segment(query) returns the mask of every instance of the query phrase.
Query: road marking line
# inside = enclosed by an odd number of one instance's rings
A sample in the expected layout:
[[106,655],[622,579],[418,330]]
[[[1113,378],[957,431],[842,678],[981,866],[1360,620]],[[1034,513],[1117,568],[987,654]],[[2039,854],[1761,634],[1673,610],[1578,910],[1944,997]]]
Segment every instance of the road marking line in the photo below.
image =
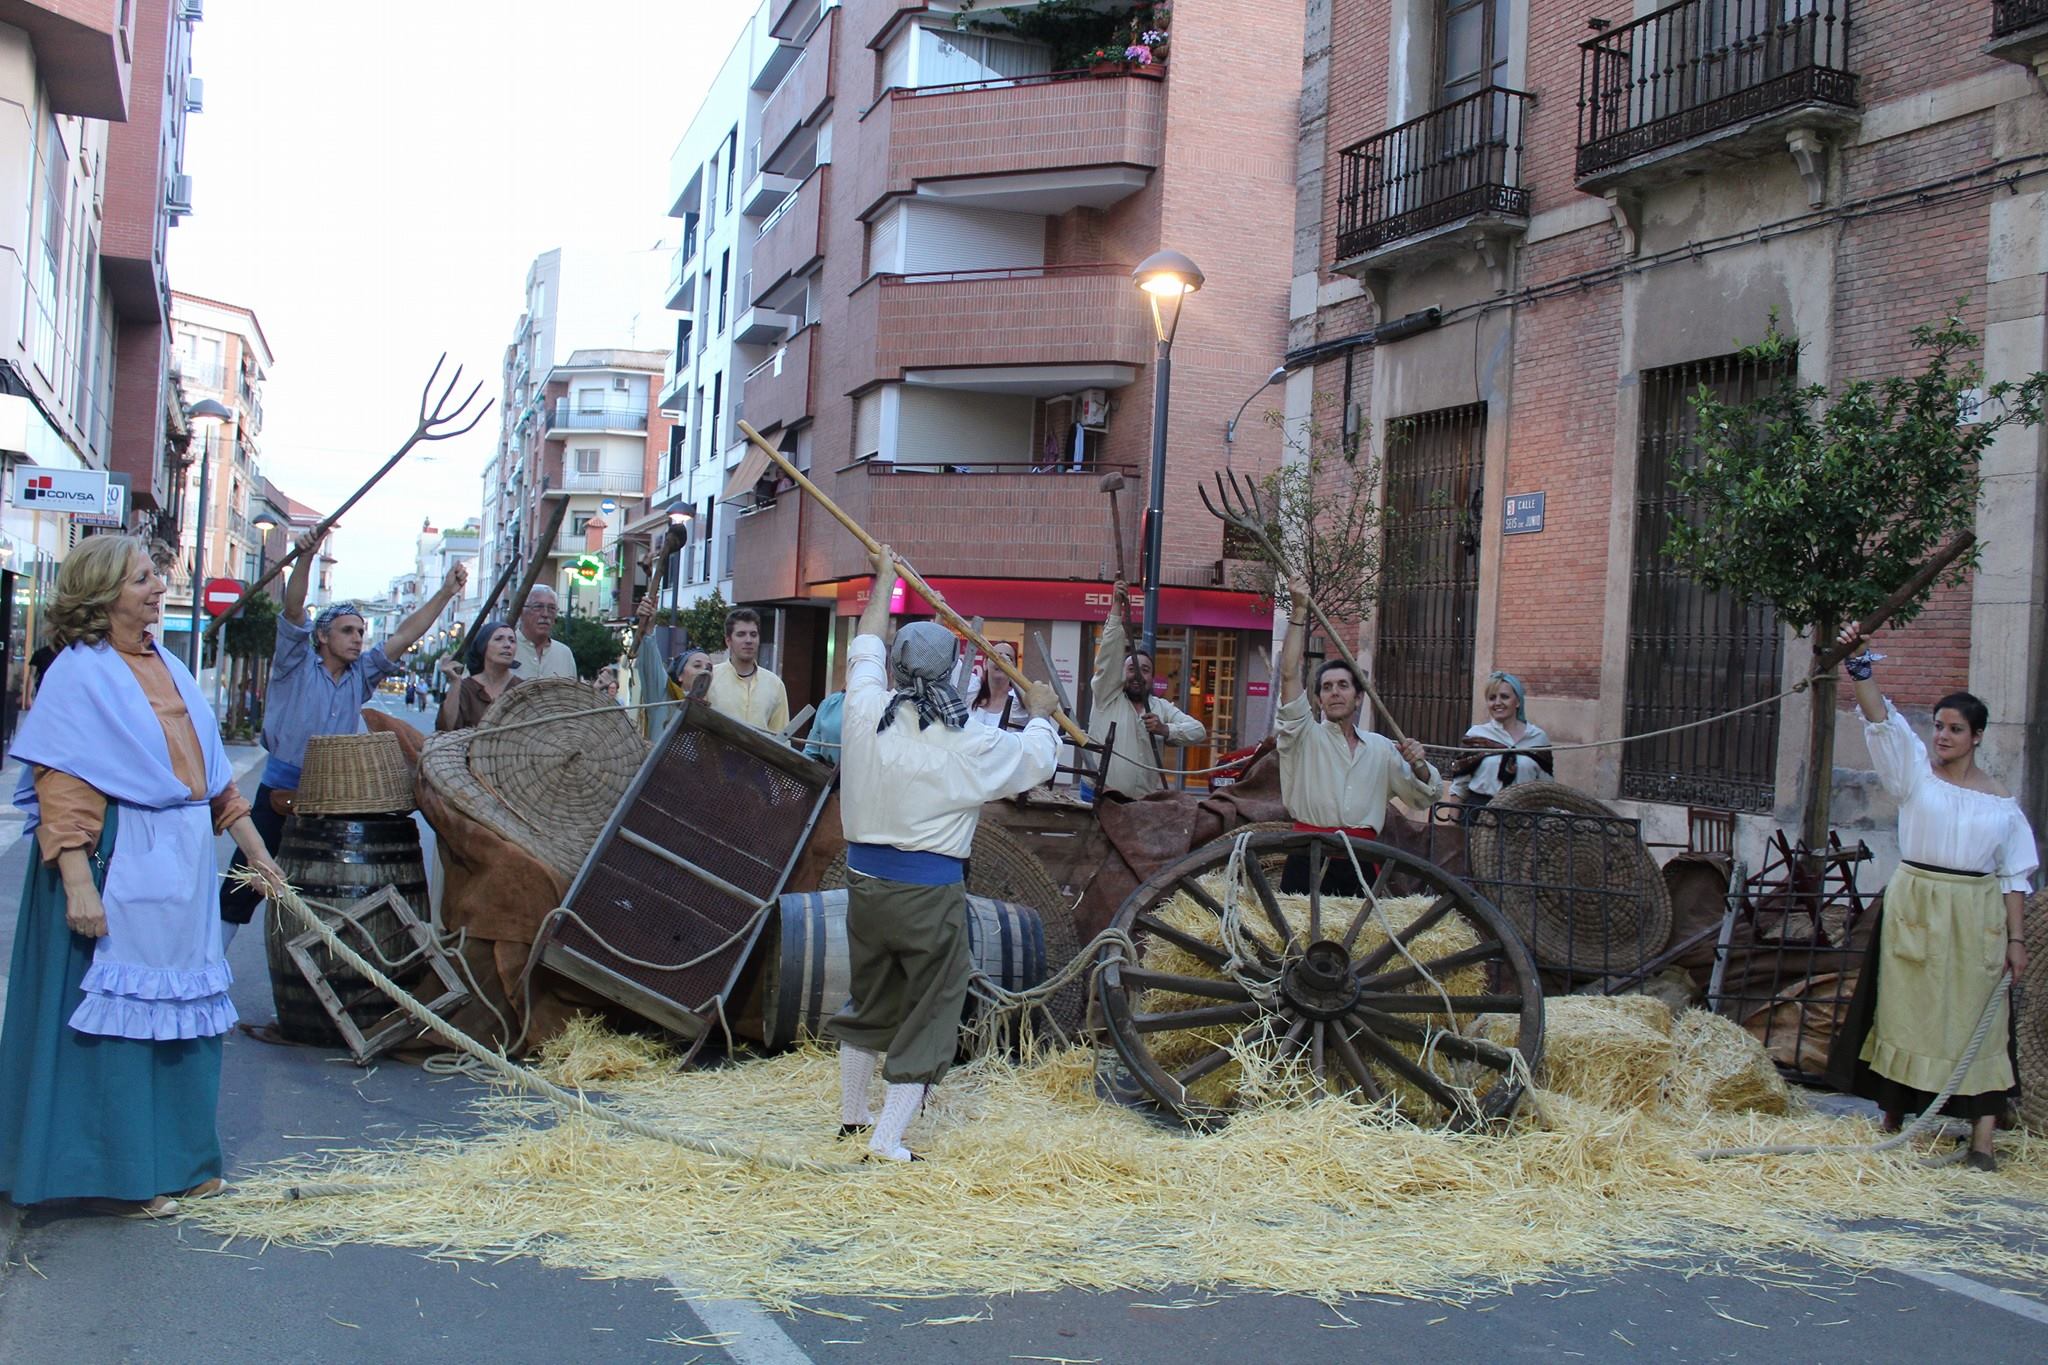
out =
[[1964,1296],[2043,1325],[2048,1325],[2048,1305],[1976,1281],[1954,1273],[1908,1266],[1893,1267],[1906,1275],[1938,1288]]
[[740,1300],[699,1298],[686,1283],[675,1277],[669,1277],[669,1283],[682,1293],[690,1309],[712,1334],[731,1339],[722,1342],[723,1351],[739,1365],[811,1365],[812,1358],[797,1345],[774,1319],[750,1303]]

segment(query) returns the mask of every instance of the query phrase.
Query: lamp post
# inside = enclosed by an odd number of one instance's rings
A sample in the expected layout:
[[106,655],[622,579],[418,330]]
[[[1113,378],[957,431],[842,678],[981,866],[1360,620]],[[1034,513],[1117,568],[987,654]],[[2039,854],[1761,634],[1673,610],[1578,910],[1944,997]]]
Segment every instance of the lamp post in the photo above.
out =
[[1156,659],[1159,585],[1163,538],[1163,496],[1172,344],[1186,296],[1199,290],[1205,280],[1199,268],[1185,254],[1163,249],[1146,258],[1133,271],[1133,281],[1149,302],[1157,340],[1151,462],[1143,536],[1142,565],[1144,580],[1142,639],[1144,651]]
[[190,628],[188,646],[188,666],[196,681],[200,675],[202,666],[202,632],[201,621],[203,586],[206,574],[205,555],[208,509],[207,498],[209,469],[212,456],[213,437],[217,435],[220,423],[234,418],[232,411],[215,399],[203,399],[188,410],[188,419],[208,419],[214,428],[202,444],[199,460],[200,471],[195,516],[194,557],[191,587]]

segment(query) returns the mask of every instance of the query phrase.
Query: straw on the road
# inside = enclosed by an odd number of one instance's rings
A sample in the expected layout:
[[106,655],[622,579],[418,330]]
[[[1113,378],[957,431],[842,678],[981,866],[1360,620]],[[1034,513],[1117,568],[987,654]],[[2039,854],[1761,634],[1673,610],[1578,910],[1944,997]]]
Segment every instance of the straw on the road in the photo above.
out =
[[[636,1138],[505,1094],[480,1101],[474,1135],[422,1137],[374,1150],[341,1151],[244,1175],[238,1197],[202,1203],[191,1215],[212,1231],[310,1244],[368,1241],[414,1246],[441,1258],[523,1254],[602,1275],[681,1278],[704,1292],[783,1305],[812,1296],[1223,1286],[1337,1297],[1368,1293],[1457,1297],[1650,1257],[1769,1267],[1801,1255],[1837,1260],[1859,1254],[2048,1280],[2048,1146],[2014,1135],[1999,1175],[1915,1166],[1912,1154],[1787,1157],[1703,1164],[1696,1149],[1786,1142],[1861,1143],[1874,1136],[1865,1122],[1707,1110],[1687,1094],[1621,1109],[1548,1093],[1506,1135],[1453,1135],[1411,1127],[1338,1098],[1265,1105],[1210,1135],[1194,1135],[1097,1100],[1092,1054],[1072,1051],[1023,1069],[985,1061],[951,1076],[909,1134],[928,1162],[828,1176],[759,1169]],[[613,1105],[674,1130],[746,1140],[831,1162],[850,1155],[836,1139],[837,1061],[819,1049],[708,1071],[677,1072],[666,1049],[580,1025],[547,1052],[552,1076],[604,1088]],[[1548,1046],[1569,1051],[1574,1016],[1598,1017],[1594,1004],[1554,1015]],[[284,1202],[288,1185],[348,1185],[348,1196]],[[1896,1219],[1938,1236],[1843,1231],[1866,1220]]]

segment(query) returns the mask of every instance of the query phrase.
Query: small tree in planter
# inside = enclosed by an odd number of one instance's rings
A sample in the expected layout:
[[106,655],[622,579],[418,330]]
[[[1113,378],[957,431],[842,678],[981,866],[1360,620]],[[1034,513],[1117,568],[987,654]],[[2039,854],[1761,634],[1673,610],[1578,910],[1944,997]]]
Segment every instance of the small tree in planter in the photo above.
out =
[[229,677],[225,685],[229,691],[228,729],[230,734],[239,734],[254,727],[261,720],[244,701],[252,676],[257,679],[259,695],[267,682],[267,665],[274,652],[278,603],[266,593],[259,592],[244,603],[223,628],[226,656],[231,661]]
[[[1835,396],[1823,385],[1800,385],[1795,378],[1799,343],[1779,331],[1773,314],[1765,338],[1737,352],[1746,362],[1783,366],[1788,377],[1777,389],[1738,405],[1721,402],[1705,385],[1692,401],[1699,418],[1698,466],[1680,476],[1678,488],[1694,502],[1690,518],[1674,527],[1666,552],[1703,585],[1771,604],[1781,620],[1812,639],[1816,654],[1828,648],[1844,623],[1867,616],[1904,585],[1942,544],[1975,525],[1983,455],[2001,429],[2039,424],[2048,372],[1982,389],[1982,366],[1968,358],[1980,343],[1956,315],[1912,330],[1912,345],[1927,355],[1920,373],[1854,381]],[[1801,837],[1809,850],[1824,849],[1829,828],[1836,685],[1833,671],[1814,682]],[[1919,613],[1939,581],[1958,582],[1977,559],[1975,547],[1894,613],[1892,623],[1904,624]]]

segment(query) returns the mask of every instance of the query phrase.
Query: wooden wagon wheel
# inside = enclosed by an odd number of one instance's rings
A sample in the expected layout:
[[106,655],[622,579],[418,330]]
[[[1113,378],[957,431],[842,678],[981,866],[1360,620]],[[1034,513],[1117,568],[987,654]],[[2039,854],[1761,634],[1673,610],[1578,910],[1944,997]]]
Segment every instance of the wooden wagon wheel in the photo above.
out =
[[[1315,1086],[1371,1103],[1390,1099],[1405,1118],[1466,1129],[1510,1114],[1521,1093],[1521,1077],[1538,1067],[1542,1038],[1542,993],[1534,960],[1507,918],[1468,884],[1415,855],[1374,841],[1348,841],[1373,882],[1366,898],[1282,894],[1267,867],[1274,856],[1305,855],[1312,885],[1320,886],[1326,870],[1351,867],[1345,837],[1289,830],[1248,833],[1230,886],[1237,835],[1213,842],[1161,870],[1129,895],[1113,921],[1138,948],[1135,962],[1116,944],[1104,945],[1099,983],[1104,1018],[1117,1052],[1147,1095],[1186,1119],[1200,1124],[1227,1117],[1238,1098],[1219,1082],[1252,1063],[1304,1068]],[[1501,1016],[1487,1032],[1515,1038],[1514,1050],[1476,1035],[1480,1015]],[[1384,890],[1397,873],[1421,892],[1396,902]]]

